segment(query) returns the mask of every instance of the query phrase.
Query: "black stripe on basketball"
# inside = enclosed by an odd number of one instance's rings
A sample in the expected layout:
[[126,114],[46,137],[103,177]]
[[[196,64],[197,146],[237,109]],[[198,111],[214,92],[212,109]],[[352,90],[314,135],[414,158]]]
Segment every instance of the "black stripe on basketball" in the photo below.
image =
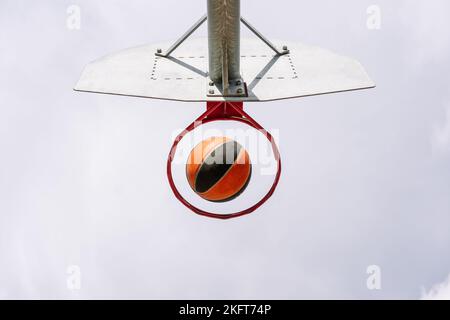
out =
[[220,200],[209,200],[212,202],[218,203],[222,203],[226,202],[231,201],[237,198],[245,191],[248,186],[251,179],[252,173],[252,167],[250,164],[250,169],[248,177],[246,182],[244,185],[237,193],[230,197],[226,199]]
[[235,162],[241,149],[240,144],[234,141],[229,141],[215,148],[204,161],[199,170],[195,182],[195,191],[199,193],[204,193],[213,187],[230,169]]

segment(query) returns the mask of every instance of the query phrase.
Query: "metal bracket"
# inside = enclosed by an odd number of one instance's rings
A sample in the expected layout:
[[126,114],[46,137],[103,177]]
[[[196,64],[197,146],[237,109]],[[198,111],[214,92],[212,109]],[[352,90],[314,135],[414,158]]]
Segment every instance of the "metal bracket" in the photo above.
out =
[[[231,97],[248,97],[248,93],[246,85],[242,78],[235,80],[230,80],[227,84],[223,83],[216,83],[207,77],[206,87],[207,97],[225,97],[223,98]],[[229,91],[226,94],[225,91]]]
[[275,52],[278,56],[289,54],[290,52],[287,46],[283,46],[283,50],[280,50],[269,40],[263,35],[245,19],[246,18],[241,17],[241,22],[252,32],[261,40]]
[[201,25],[207,21],[207,16],[206,14],[203,16],[182,36],[165,52],[162,51],[162,49],[158,48],[156,53],[154,54],[157,56],[163,57],[167,57],[174,51],[196,31]]

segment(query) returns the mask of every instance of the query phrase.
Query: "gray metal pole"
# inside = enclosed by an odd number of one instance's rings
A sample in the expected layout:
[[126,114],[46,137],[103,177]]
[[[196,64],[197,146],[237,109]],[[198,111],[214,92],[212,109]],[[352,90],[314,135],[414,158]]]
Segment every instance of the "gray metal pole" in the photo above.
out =
[[228,87],[228,81],[240,79],[240,0],[207,0],[207,4],[209,53],[209,72],[211,80],[218,83],[222,82]]

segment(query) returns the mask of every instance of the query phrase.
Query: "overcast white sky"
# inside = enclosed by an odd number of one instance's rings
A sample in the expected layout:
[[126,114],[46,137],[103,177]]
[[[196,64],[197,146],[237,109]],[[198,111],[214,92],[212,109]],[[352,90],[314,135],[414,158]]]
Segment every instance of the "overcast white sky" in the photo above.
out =
[[[263,126],[279,129],[285,171],[275,196],[255,214],[235,221],[213,221],[192,214],[175,200],[165,179],[165,163],[173,133],[203,112],[204,105],[77,93],[71,91],[85,65],[105,54],[141,44],[174,39],[205,12],[205,1],[96,0],[62,1],[0,0],[0,298],[192,298],[256,298],[267,299],[334,298],[390,299],[394,298],[449,297],[447,276],[450,272],[450,23],[450,2],[443,0],[375,1],[381,9],[381,30],[368,30],[366,9],[374,2],[357,0],[333,1],[243,1],[242,13],[270,38],[288,39],[320,46],[359,59],[378,86],[375,90],[307,98],[298,100],[248,105],[247,109]],[[366,268],[374,264],[381,268],[382,290],[368,291]],[[66,9],[73,3],[81,8],[81,30],[68,30]],[[69,265],[81,269],[81,290],[70,290],[67,285]]]

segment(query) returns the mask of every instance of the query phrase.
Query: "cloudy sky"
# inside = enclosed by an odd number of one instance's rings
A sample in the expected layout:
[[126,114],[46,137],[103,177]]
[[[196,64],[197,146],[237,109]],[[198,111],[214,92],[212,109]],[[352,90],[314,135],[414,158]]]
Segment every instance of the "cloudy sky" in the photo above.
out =
[[[287,39],[323,47],[359,59],[378,86],[373,90],[261,104],[248,104],[247,109],[260,123],[279,132],[285,172],[274,197],[254,215],[231,221],[214,221],[194,215],[174,199],[165,176],[165,163],[173,134],[203,112],[203,105],[79,93],[71,91],[85,65],[101,56],[132,46],[174,39],[205,12],[205,1],[96,0],[62,1],[0,0],[0,298],[78,298],[281,299],[338,299],[450,298],[448,276],[450,272],[450,133],[450,2],[443,0],[380,0],[376,2],[362,0],[276,1],[243,0],[242,13],[270,38]],[[68,10],[72,4],[81,10],[80,30],[68,28]],[[368,290],[369,267],[378,269],[380,290]],[[381,9],[380,29],[374,29],[368,9]]]

